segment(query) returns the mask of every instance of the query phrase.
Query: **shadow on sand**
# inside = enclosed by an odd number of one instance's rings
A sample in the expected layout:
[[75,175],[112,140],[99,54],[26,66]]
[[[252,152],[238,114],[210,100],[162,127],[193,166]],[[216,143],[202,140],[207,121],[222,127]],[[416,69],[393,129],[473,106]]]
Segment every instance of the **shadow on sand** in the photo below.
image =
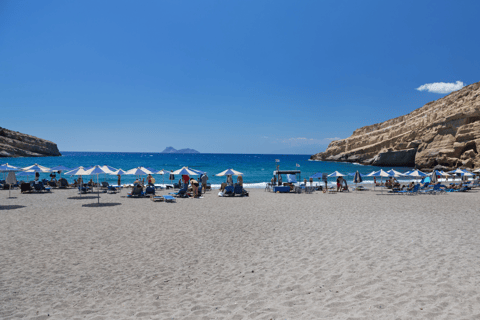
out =
[[109,207],[121,205],[121,203],[92,203],[88,204],[83,204],[82,207]]
[[17,205],[0,205],[0,210],[10,210],[22,208],[26,207],[27,206]]

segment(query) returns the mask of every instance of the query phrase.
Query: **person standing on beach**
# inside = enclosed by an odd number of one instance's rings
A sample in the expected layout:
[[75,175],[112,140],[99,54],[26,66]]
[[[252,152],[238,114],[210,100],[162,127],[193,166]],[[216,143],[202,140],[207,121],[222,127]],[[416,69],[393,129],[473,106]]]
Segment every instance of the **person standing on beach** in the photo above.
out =
[[207,182],[209,178],[208,177],[206,173],[201,177],[202,189],[204,194],[205,193],[207,185]]
[[233,180],[232,175],[227,175],[227,184],[228,186],[232,186],[233,184]]
[[184,184],[188,186],[190,179],[188,175],[182,175],[182,179],[184,183]]
[[121,184],[121,176],[119,173],[117,176],[117,183],[119,187]]
[[172,185],[174,184],[175,177],[173,173],[173,170],[170,171],[169,179]]

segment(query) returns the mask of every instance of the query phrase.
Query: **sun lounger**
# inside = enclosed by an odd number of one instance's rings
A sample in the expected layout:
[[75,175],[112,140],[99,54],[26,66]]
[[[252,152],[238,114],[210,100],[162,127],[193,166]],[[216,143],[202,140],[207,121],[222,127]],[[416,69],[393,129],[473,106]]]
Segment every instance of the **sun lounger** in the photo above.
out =
[[188,196],[187,189],[188,191],[188,186],[185,186],[177,192],[176,193],[174,192],[169,193],[171,196],[183,198],[187,198]]
[[48,187],[45,187],[43,183],[39,181],[38,180],[36,184],[35,182],[33,186],[35,191],[40,192],[49,192],[52,190]]
[[168,195],[164,195],[163,197],[166,203],[167,202],[176,202],[176,198],[172,196]]

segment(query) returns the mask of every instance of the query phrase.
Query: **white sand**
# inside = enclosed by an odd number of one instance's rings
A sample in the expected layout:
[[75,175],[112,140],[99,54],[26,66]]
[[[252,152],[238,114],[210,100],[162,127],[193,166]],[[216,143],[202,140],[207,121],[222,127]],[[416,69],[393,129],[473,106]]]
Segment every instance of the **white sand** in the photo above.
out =
[[71,319],[396,319],[480,319],[480,237],[479,192],[430,196],[382,195],[372,192],[329,195],[321,194],[274,194],[252,189],[249,198],[218,198],[215,191],[200,199],[179,199],[176,204],[156,203],[146,199],[121,198],[126,194],[102,195],[101,202],[122,203],[118,206],[95,208],[81,206],[97,201],[93,199],[73,200],[67,197],[78,196],[75,190],[54,190],[52,194],[20,194],[19,190],[11,193],[17,199],[7,199],[8,191],[0,191],[0,205],[25,205],[24,209],[0,210],[0,318]]

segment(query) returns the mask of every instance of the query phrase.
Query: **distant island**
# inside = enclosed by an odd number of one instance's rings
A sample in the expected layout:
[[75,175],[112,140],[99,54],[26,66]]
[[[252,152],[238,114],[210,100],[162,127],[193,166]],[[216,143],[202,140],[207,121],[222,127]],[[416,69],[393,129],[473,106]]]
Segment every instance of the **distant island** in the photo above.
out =
[[171,146],[166,148],[160,153],[183,153],[181,154],[190,153],[201,153],[198,151],[193,149],[187,148],[177,150]]

